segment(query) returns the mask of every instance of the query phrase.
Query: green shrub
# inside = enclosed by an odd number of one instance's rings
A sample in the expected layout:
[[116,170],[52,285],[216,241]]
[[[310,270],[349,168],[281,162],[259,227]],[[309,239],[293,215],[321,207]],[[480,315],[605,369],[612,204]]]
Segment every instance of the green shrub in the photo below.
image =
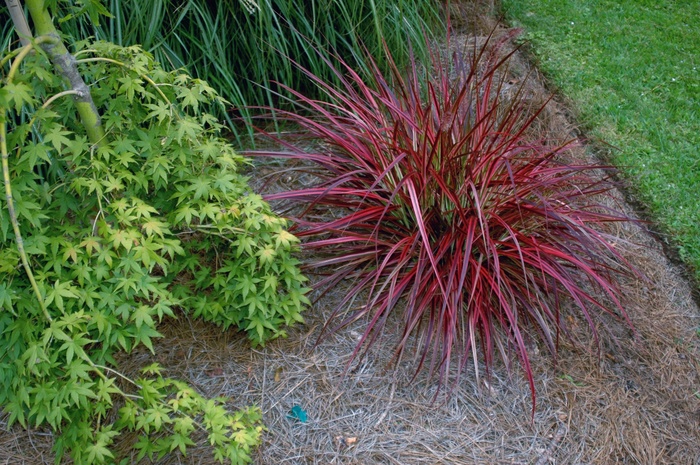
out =
[[[149,367],[149,377],[125,384],[115,372],[115,353],[142,345],[153,351],[152,339],[158,337],[157,324],[179,308],[222,326],[245,330],[254,345],[284,334],[283,326],[300,320],[306,290],[293,253],[297,239],[285,230],[285,221],[275,216],[261,197],[252,192],[239,169],[245,162],[220,136],[221,125],[206,110],[223,102],[206,83],[179,72],[166,73],[139,47],[123,48],[100,42],[78,44],[75,55],[102,118],[106,136],[97,144],[90,143],[83,125],[76,119],[73,99],[61,92],[64,86],[41,52],[25,57],[19,70],[8,72],[15,53],[3,55],[0,94],[0,136],[6,185],[11,192],[18,221],[14,224],[8,212],[8,201],[0,199],[0,274],[0,403],[9,414],[9,423],[50,427],[61,432],[56,442],[57,461],[66,449],[76,463],[112,462],[111,442],[123,430],[136,430],[143,436],[135,446],[143,455],[160,455],[177,449],[184,452],[194,427],[206,429],[216,457],[238,463],[249,462],[249,449],[260,441],[260,412],[255,409],[229,414],[218,401],[206,400],[182,383],[160,377],[157,366]],[[36,281],[35,292],[25,269],[19,264],[22,245]]]

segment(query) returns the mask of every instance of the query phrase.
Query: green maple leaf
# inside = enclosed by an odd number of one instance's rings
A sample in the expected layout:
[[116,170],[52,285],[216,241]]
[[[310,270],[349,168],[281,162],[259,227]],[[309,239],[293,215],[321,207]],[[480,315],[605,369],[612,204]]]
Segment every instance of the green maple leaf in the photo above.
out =
[[71,140],[67,136],[73,133],[64,129],[61,125],[57,124],[51,124],[46,126],[46,131],[44,137],[44,143],[50,143],[60,154],[63,147],[71,144]]
[[49,155],[49,148],[44,144],[40,144],[30,141],[25,144],[24,152],[24,156],[28,158],[29,165],[32,170],[36,166],[36,162],[40,159],[45,161],[49,163],[52,161]]
[[187,225],[190,225],[192,222],[193,215],[197,215],[197,210],[192,207],[188,204],[186,204],[176,210],[175,223],[179,223],[184,220]]
[[177,143],[181,143],[183,139],[186,135],[188,139],[192,140],[196,140],[199,134],[203,133],[203,127],[192,119],[188,118],[183,118],[179,120],[177,125],[176,136]]
[[276,254],[275,250],[270,246],[268,246],[259,251],[256,255],[259,257],[261,265],[270,264],[274,261]]
[[298,242],[299,240],[298,238],[285,230],[282,230],[276,235],[275,242],[276,247],[279,248],[281,245],[285,249],[289,249],[291,245]]
[[134,97],[137,92],[141,93],[145,91],[142,85],[143,81],[142,79],[130,76],[125,76],[117,80],[122,83],[118,90],[119,94],[125,94],[129,102],[133,102]]
[[146,104],[145,108],[152,110],[147,114],[146,119],[150,120],[151,119],[157,118],[159,123],[161,123],[166,120],[170,120],[173,115],[173,109],[171,105],[164,101],[160,101],[155,104]]
[[212,203],[208,203],[201,207],[199,215],[200,221],[204,221],[204,218],[208,218],[215,222],[217,217],[221,212],[219,205]]
[[151,220],[142,224],[142,227],[147,236],[157,235],[162,238],[164,237],[164,233],[168,231],[167,224],[157,220]]
[[31,87],[29,85],[19,82],[7,84],[0,89],[0,106],[7,107],[14,106],[16,111],[20,112],[24,104],[32,104],[34,100],[33,96],[31,95],[32,91]]
[[78,247],[84,248],[88,255],[91,256],[95,251],[99,252],[101,249],[101,243],[97,237],[93,236],[89,236],[81,242],[79,243]]
[[100,0],[80,0],[81,7],[75,15],[79,15],[83,13],[87,13],[91,21],[94,26],[100,26],[100,16],[105,16],[110,18],[114,17],[110,13],[105,7]]
[[104,463],[108,459],[114,457],[111,451],[107,448],[105,444],[100,442],[88,445],[84,452],[87,453],[88,461],[87,463]]
[[179,447],[180,452],[185,456],[186,448],[187,446],[191,446],[196,445],[188,436],[184,434],[177,433],[172,436],[172,442],[170,448],[170,452]]
[[161,334],[148,326],[142,326],[135,338],[135,345],[139,343],[143,343],[153,354],[154,350],[151,339],[153,337],[161,337]]
[[87,364],[83,362],[79,359],[77,359],[70,363],[66,372],[70,378],[76,380],[81,379],[87,381],[91,380],[90,373],[92,372],[92,368]]
[[199,178],[195,179],[192,183],[189,188],[190,191],[194,192],[193,199],[194,201],[203,197],[208,199],[209,192],[211,187],[208,179],[203,178]]
[[185,109],[188,107],[192,107],[195,112],[197,112],[199,108],[199,104],[201,97],[197,90],[184,87],[178,88],[178,97],[183,109]]

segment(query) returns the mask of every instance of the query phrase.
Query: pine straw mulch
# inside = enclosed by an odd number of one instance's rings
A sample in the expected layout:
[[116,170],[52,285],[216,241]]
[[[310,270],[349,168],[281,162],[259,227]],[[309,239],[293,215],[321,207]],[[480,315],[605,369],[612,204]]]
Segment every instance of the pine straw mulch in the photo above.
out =
[[[602,348],[598,357],[585,321],[569,319],[577,345],[563,341],[556,365],[544,350],[531,347],[537,393],[536,409],[533,416],[529,387],[519,368],[496,363],[487,378],[481,365],[479,380],[470,366],[448,395],[423,373],[412,379],[414,366],[409,360],[392,369],[386,369],[394,342],[388,334],[374,351],[344,371],[362,330],[361,323],[316,342],[325,321],[344,291],[339,286],[306,312],[306,323],[292,328],[287,339],[273,341],[262,349],[251,350],[243,334],[223,331],[183,315],[162,325],[163,338],[156,343],[156,356],[139,350],[125,361],[122,369],[130,374],[155,360],[167,368],[164,374],[191,382],[203,395],[230,397],[232,408],[255,404],[262,409],[267,432],[254,460],[256,464],[582,464],[700,464],[700,342],[696,330],[700,325],[700,313],[681,271],[665,257],[660,244],[639,225],[626,225],[617,232],[620,249],[631,263],[646,275],[649,281],[629,280],[623,283],[624,294],[620,296],[637,331],[635,336],[624,323],[610,318],[598,319]],[[0,433],[0,464],[53,464],[51,433],[14,427]],[[164,464],[216,464],[204,438],[185,457],[173,455],[158,462]],[[573,133],[561,107],[553,103],[543,119],[553,133]],[[287,417],[295,404],[308,411],[306,424]],[[521,76],[532,70],[523,56],[517,56],[512,69]],[[537,96],[545,93],[540,80],[534,78],[531,92]],[[581,149],[575,155],[594,163],[589,153]],[[397,317],[386,328],[400,328]]]

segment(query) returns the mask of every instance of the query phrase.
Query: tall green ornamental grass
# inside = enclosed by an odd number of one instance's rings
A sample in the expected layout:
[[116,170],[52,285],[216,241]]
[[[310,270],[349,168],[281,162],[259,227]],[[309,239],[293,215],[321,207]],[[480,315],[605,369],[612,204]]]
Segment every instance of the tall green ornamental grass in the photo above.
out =
[[356,69],[367,69],[361,50],[365,48],[383,70],[388,68],[383,42],[400,67],[409,62],[409,42],[419,47],[414,52],[419,60],[426,56],[424,34],[439,34],[444,28],[440,3],[435,0],[338,0],[334,1],[302,0],[185,0],[105,0],[102,5],[111,13],[111,17],[92,14],[92,20],[100,24],[96,27],[85,14],[76,19],[71,17],[75,8],[67,2],[59,2],[64,21],[62,31],[78,39],[92,36],[122,45],[139,44],[167,68],[175,69],[183,67],[195,76],[205,80],[233,105],[233,115],[248,118],[251,106],[277,106],[280,102],[275,93],[279,88],[277,83],[310,94],[318,91],[296,64],[310,70],[323,81],[337,81],[324,59],[332,56],[318,51],[334,50],[335,54]]

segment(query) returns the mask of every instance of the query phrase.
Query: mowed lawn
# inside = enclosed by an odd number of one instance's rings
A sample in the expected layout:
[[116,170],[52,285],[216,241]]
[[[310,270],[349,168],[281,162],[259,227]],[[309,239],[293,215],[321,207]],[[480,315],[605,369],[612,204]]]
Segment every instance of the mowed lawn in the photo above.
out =
[[653,218],[678,248],[681,256],[695,271],[695,276],[700,278],[700,0],[502,0],[503,11],[511,25],[525,27],[525,37],[537,57],[540,68],[559,91],[573,102],[579,121],[599,150],[605,150],[610,160],[618,166],[638,199],[648,207]]

